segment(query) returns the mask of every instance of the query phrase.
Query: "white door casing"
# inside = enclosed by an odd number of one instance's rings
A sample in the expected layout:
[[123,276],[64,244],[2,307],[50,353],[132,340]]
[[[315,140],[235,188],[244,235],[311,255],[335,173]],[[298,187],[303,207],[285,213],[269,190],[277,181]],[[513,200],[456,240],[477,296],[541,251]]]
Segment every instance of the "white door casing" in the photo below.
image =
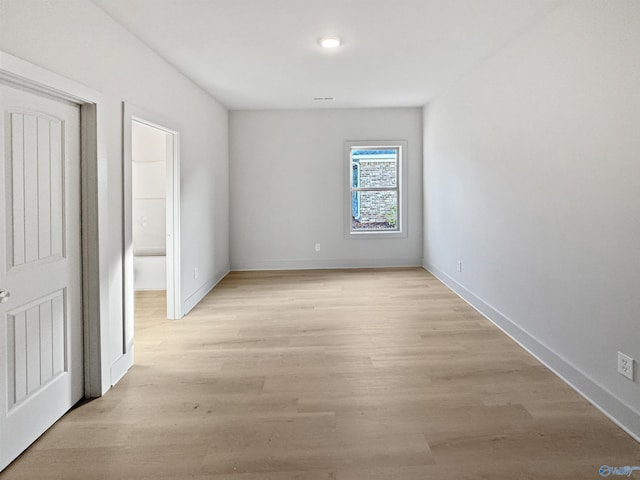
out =
[[132,125],[134,121],[164,132],[167,138],[166,151],[167,204],[166,215],[167,240],[166,245],[167,277],[167,319],[182,319],[180,276],[180,167],[179,144],[180,135],[178,131],[167,127],[170,123],[156,114],[124,102],[123,107],[123,241],[123,308],[122,323],[111,330],[118,332],[118,352],[110,368],[111,384],[115,385],[127,372],[134,362],[134,279],[133,256],[133,236],[132,161]]
[[75,104],[0,83],[0,206],[0,289],[11,295],[0,306],[0,470],[5,467],[80,399],[84,394],[80,203],[80,108]]

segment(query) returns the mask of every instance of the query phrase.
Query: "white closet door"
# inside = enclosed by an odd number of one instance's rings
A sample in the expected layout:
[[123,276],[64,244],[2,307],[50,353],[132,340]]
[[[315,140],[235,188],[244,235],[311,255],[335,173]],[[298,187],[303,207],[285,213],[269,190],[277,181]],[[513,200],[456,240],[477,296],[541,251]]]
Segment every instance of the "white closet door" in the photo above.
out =
[[0,83],[0,292],[0,342],[0,470],[4,468],[66,412],[83,396],[83,360],[80,216],[80,114],[78,106]]

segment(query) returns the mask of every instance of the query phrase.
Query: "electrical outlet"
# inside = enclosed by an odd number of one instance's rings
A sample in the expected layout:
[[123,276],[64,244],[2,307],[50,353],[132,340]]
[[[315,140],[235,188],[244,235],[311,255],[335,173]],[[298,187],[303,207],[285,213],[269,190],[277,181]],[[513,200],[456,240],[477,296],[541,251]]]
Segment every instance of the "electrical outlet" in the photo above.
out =
[[193,276],[194,274],[194,279],[198,279],[199,275],[199,270],[196,266],[194,269]]
[[321,251],[321,245],[320,243],[316,243],[315,246],[315,251],[317,252]]
[[459,260],[457,262],[457,272],[462,272],[462,262],[463,261]]
[[634,377],[634,359],[618,351],[618,373],[633,381]]

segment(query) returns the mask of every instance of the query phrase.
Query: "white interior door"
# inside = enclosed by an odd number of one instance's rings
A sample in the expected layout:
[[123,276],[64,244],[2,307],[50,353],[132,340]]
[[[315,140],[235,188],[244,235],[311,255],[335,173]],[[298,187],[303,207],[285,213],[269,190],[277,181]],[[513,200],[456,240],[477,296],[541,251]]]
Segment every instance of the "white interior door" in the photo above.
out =
[[83,397],[83,360],[80,217],[80,112],[78,106],[62,100],[58,100],[0,83],[0,291],[0,337],[0,470],[4,468],[79,400]]

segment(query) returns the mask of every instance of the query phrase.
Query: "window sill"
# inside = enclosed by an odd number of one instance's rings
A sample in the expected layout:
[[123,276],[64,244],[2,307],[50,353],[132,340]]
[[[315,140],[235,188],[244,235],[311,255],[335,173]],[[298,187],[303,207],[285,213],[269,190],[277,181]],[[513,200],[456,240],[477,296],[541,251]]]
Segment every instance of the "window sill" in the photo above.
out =
[[400,239],[407,238],[407,234],[406,231],[367,231],[355,232],[349,231],[346,236],[347,239],[356,239],[360,240],[369,239]]

